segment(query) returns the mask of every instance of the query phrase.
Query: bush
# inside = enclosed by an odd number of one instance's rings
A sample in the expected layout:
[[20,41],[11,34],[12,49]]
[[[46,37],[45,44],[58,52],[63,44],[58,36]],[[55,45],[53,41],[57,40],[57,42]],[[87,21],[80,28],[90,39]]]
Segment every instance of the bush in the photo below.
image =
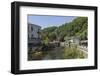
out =
[[87,56],[84,54],[85,53],[81,51],[75,47],[68,47],[64,49],[63,56],[64,59],[74,59],[81,58],[85,58]]

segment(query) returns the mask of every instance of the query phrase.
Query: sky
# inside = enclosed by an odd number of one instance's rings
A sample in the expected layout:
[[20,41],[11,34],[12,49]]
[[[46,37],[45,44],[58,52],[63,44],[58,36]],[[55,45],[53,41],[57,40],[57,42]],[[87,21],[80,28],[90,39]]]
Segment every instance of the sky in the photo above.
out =
[[69,23],[70,22],[77,17],[75,16],[54,16],[40,15],[28,15],[28,23],[30,23],[38,25],[42,27],[42,29],[47,27],[54,26],[59,26],[65,23]]

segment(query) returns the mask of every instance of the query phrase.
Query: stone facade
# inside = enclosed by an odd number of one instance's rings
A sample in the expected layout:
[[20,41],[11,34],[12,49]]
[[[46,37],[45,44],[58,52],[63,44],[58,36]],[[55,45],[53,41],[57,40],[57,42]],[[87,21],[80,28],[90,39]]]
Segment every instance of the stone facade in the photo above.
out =
[[40,43],[41,39],[41,37],[40,33],[41,27],[39,26],[34,24],[28,23],[28,43],[31,44],[36,44]]

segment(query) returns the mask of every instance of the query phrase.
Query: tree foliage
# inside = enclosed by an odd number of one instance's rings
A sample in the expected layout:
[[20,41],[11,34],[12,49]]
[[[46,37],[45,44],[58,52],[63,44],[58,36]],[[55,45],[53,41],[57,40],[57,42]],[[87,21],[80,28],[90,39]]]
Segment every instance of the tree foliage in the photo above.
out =
[[64,41],[64,37],[66,36],[70,37],[71,36],[76,36],[80,38],[80,40],[86,40],[87,38],[88,33],[87,35],[87,33],[88,29],[87,31],[88,25],[88,18],[86,17],[78,17],[71,22],[63,24],[58,27],[54,26],[42,29],[41,31],[42,33],[42,38],[45,39],[45,37],[48,37],[50,41],[56,40],[59,39],[60,41]]

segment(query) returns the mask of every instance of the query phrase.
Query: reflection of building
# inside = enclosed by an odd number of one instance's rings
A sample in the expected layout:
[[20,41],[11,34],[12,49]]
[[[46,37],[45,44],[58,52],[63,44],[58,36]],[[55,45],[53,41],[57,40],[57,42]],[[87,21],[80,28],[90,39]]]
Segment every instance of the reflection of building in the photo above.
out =
[[28,24],[28,44],[31,45],[36,45],[40,43],[41,41],[41,37],[40,33],[41,27],[37,25],[29,23]]

